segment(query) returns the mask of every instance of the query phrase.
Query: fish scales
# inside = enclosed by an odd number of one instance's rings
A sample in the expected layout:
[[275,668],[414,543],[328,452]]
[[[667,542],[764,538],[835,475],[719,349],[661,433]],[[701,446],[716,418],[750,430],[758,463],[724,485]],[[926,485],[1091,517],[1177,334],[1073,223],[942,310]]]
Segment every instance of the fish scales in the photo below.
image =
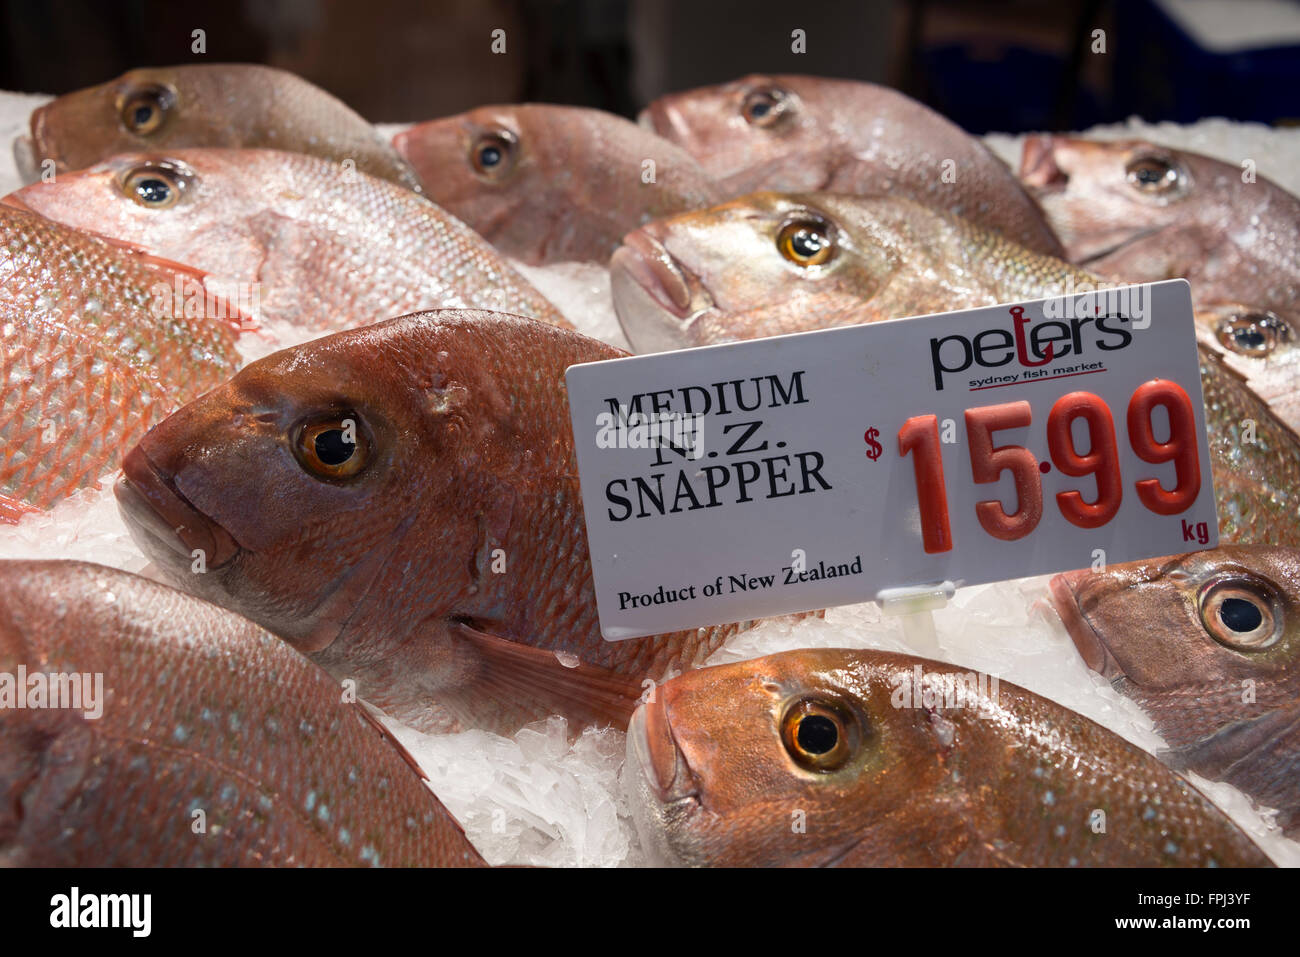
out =
[[29,691],[33,675],[101,676],[95,709],[86,696],[74,707],[6,708],[0,712],[0,865],[24,866],[476,866],[484,863],[452,817],[431,793],[409,755],[339,684],[282,642],[241,617],[151,581],[106,567],[74,562],[0,562],[0,670],[12,677],[25,667]]
[[2,335],[0,429],[5,441],[0,477],[1,514],[11,522],[30,508],[47,508],[74,490],[94,484],[154,424],[185,401],[220,383],[236,368],[235,333],[229,320],[185,315],[182,305],[169,298],[160,307],[157,290],[160,285],[171,291],[177,282],[201,283],[202,274],[98,239],[24,211],[0,207],[0,331]]
[[1219,355],[1201,343],[1199,348],[1202,391],[1204,400],[1221,541],[1300,546],[1300,437],[1249,389],[1244,377],[1227,366]]

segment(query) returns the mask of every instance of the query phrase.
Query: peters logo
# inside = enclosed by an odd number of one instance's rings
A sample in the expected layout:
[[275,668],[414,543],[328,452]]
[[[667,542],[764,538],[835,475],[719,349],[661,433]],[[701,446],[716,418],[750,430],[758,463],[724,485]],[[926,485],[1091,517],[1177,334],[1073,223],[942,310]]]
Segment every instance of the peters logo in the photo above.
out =
[[[1117,314],[1069,316],[1062,320],[1033,321],[1022,306],[1010,307],[1011,327],[986,328],[970,337],[958,334],[930,339],[930,348],[935,386],[941,392],[945,387],[945,376],[965,372],[974,366],[984,370],[1008,367],[1002,373],[969,380],[970,390],[989,388],[1026,380],[1105,371],[1102,361],[1080,361],[1083,354],[1092,347],[1104,351],[1120,350],[1131,344],[1130,318]],[[1040,368],[1072,355],[1076,363],[1064,367]]]

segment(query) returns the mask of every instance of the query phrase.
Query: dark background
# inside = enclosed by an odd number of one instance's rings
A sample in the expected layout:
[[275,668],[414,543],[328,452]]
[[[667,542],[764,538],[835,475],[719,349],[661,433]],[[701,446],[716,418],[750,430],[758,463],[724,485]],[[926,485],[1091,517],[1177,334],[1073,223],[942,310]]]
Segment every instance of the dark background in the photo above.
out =
[[[223,2],[160,2],[153,0],[0,0],[0,89],[58,93],[105,81],[135,66],[191,62],[256,61],[292,70],[330,91],[375,122],[427,119],[494,102],[542,101],[590,105],[629,115],[662,92],[728,80],[749,72],[795,72],[858,78],[893,85],[933,106],[973,132],[1079,128],[1132,115],[1189,122],[1209,114],[1281,124],[1300,121],[1300,47],[1221,54],[1205,51],[1159,10],[1156,0],[871,0],[857,2],[766,0],[230,0]],[[191,54],[191,31],[206,31],[207,55]],[[490,33],[506,30],[507,54],[490,53]],[[791,53],[791,30],[806,31],[807,53]],[[1106,53],[1091,52],[1093,29],[1106,30]],[[1243,18],[1256,0],[1234,0]]]

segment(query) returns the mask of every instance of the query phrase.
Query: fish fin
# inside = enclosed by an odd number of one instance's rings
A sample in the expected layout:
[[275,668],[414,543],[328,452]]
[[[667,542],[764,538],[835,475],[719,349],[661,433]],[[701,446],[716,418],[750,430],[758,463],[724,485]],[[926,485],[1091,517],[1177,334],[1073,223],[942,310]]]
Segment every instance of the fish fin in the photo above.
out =
[[[1197,344],[1200,361],[1204,364],[1213,365],[1219,374],[1230,377],[1254,395],[1253,389],[1248,378],[1243,374],[1226,363],[1219,352],[1210,346],[1198,336]],[[1256,398],[1259,403],[1271,420],[1270,427],[1278,430],[1295,443],[1300,443],[1300,434],[1289,423],[1272,413],[1271,407]]]
[[418,761],[383,722],[378,711],[371,708],[363,701],[357,701],[354,705],[361,720],[376,730],[383,741],[396,751],[400,758],[408,764],[428,789],[432,801],[441,811],[448,824],[455,828],[461,835],[465,837],[465,828],[445,806],[429,784],[429,777]]
[[41,511],[38,507],[20,499],[0,494],[0,524],[16,525],[26,515]]
[[215,292],[208,284],[211,274],[207,271],[191,265],[157,255],[146,248],[135,243],[91,230],[84,230],[110,246],[127,254],[140,265],[157,273],[161,282],[171,289],[177,274],[197,282],[202,286],[206,296],[218,310],[222,319],[236,332],[245,331],[254,327],[256,323],[256,317],[243,312],[228,298]]
[[409,751],[383,722],[377,712],[371,710],[364,702],[358,701],[355,706],[360,720],[377,731],[379,735],[416,773],[422,781],[427,781],[428,777],[421,765]]
[[1280,810],[1279,822],[1289,834],[1300,827],[1300,789],[1296,783],[1300,770],[1300,702],[1294,702],[1284,707],[1276,708],[1254,718],[1232,722],[1213,734],[1190,745],[1163,753],[1162,760],[1177,771],[1191,770],[1213,780],[1224,781],[1242,790],[1259,803]]
[[553,652],[487,633],[461,622],[453,622],[449,629],[451,635],[464,641],[482,666],[472,688],[465,688],[465,694],[477,699],[486,696],[509,711],[534,711],[562,715],[584,725],[612,725],[621,730],[625,730],[643,694],[643,687],[632,678],[601,667],[580,663],[575,667],[564,666]]

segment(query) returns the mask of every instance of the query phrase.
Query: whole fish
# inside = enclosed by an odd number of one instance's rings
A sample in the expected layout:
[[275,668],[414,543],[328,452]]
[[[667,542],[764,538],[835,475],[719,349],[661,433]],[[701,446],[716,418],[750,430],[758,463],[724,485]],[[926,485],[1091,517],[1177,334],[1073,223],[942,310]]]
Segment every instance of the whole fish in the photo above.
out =
[[139,245],[204,270],[259,308],[261,316],[315,329],[334,329],[434,307],[476,307],[519,313],[567,326],[567,320],[479,235],[433,203],[382,180],[303,154],[269,150],[195,149],[159,154],[126,154],[79,173],[28,186],[3,200],[65,223]]
[[1040,136],[1026,139],[1020,176],[1037,197],[1064,242],[1068,257],[1101,277],[1137,282],[1183,277],[1190,281],[1206,336],[1233,367],[1247,376],[1252,388],[1294,428],[1300,428],[1300,199],[1243,166],[1142,141],[1099,142],[1060,136]]
[[1270,860],[1224,814],[1154,757],[1086,718],[1019,687],[938,662],[880,651],[809,649],[689,672],[665,684],[634,716],[628,734],[628,787],[642,845],[654,863],[702,866],[1270,866]]
[[1052,599],[1084,661],[1121,692],[1141,705],[1171,748],[1163,757],[1174,766],[1231,783],[1265,805],[1280,810],[1279,822],[1290,836],[1300,831],[1300,550],[1264,546],[1231,546],[1179,556],[1112,566],[1101,572],[1072,572],[1051,580]]
[[83,169],[125,152],[200,147],[262,147],[304,153],[338,162],[418,192],[419,178],[371,124],[333,96],[290,72],[255,64],[193,64],[132,70],[111,81],[64,95],[32,112],[30,139],[14,146],[27,181],[38,179],[43,162],[51,160],[57,173]]
[[606,262],[626,232],[647,221],[689,209],[710,206],[724,196],[694,159],[680,148],[621,117],[598,110],[564,106],[527,104],[483,107],[460,115],[419,124],[395,136],[394,145],[420,175],[427,196],[478,231],[503,253],[533,264],[572,260]]
[[475,726],[508,731],[553,712],[583,723],[625,723],[648,681],[699,663],[740,625],[612,642],[599,632],[564,377],[567,366],[624,355],[603,343],[525,318],[468,311],[446,311],[413,315],[315,340],[264,358],[158,425],[127,457],[116,492],[135,541],[177,586],[240,612],[285,639],[340,678],[355,679],[358,694],[412,726],[429,731]]
[[[0,450],[0,520],[14,522],[27,512],[48,507],[75,490],[94,484],[151,426],[185,402],[228,378],[236,368],[235,331],[243,317],[206,293],[202,272],[76,231],[31,213],[0,206]],[[173,295],[177,289],[193,291],[192,297]]]
[[[1079,267],[1025,249],[961,219],[902,199],[809,194],[758,193],[711,209],[656,222],[630,234],[611,262],[611,283],[620,323],[636,351],[652,351],[745,339],[1040,298],[1073,288],[1090,290],[1099,279]],[[1222,540],[1300,546],[1300,439],[1211,350],[1201,346],[1201,374]]]
[[398,742],[333,679],[274,637],[241,617],[151,581],[110,568],[77,562],[0,562],[0,828],[0,866],[472,866],[484,863],[453,818],[425,786],[422,773]]
[[863,82],[794,75],[750,75],[730,83],[669,95],[653,102],[640,116],[641,123],[686,149],[731,197],[759,190],[904,196],[965,217],[1037,251],[1059,256],[1062,248],[1041,212],[1010,169],[977,139],[931,109],[889,88]]

